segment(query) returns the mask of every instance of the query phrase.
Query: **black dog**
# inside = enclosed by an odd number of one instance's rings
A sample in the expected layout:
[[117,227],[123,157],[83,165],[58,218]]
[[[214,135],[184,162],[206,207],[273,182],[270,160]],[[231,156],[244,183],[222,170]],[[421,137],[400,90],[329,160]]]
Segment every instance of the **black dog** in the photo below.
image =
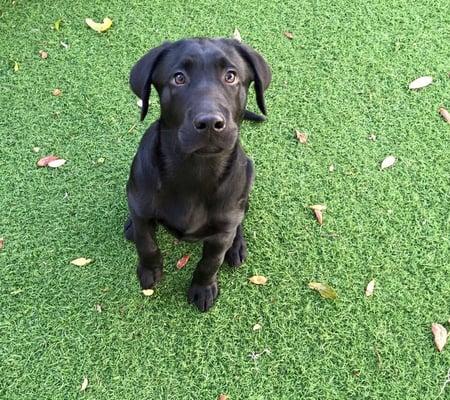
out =
[[265,118],[245,110],[249,85],[253,80],[259,109],[265,114],[264,92],[270,83],[271,73],[265,60],[250,47],[230,39],[190,39],[164,44],[152,50],[137,62],[130,73],[130,84],[133,91],[143,102],[141,120],[147,115],[151,84],[155,86],[160,98],[161,114],[159,120],[153,123],[144,135],[132,164],[127,189],[130,217],[125,226],[125,237],[135,242],[139,258],[137,272],[142,289],[152,288],[162,277],[163,259],[155,240],[156,224],[162,224],[178,238],[190,241],[203,240],[203,255],[195,270],[188,294],[188,300],[204,312],[211,307],[218,293],[217,272],[224,259],[232,266],[238,267],[246,258],[246,243],[243,236],[242,222],[248,207],[248,197],[253,179],[253,165],[239,143],[239,127],[242,119],[261,120]]

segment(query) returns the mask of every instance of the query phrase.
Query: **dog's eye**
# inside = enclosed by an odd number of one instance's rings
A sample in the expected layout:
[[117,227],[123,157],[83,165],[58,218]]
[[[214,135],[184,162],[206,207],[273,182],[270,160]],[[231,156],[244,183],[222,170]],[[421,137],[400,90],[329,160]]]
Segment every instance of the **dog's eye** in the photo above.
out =
[[186,80],[184,74],[180,72],[178,72],[174,74],[174,78],[173,79],[175,84],[180,85],[186,84],[185,83]]
[[236,79],[236,73],[234,71],[230,70],[231,71],[227,71],[224,78],[227,83],[234,83]]

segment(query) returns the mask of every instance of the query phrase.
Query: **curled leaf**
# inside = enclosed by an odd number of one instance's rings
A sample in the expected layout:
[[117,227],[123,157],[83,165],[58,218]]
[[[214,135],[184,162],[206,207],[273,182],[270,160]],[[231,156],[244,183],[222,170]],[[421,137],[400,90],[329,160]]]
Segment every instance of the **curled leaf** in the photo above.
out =
[[47,59],[48,57],[48,53],[46,51],[42,50],[41,51],[40,49],[39,54],[42,59]]
[[62,159],[56,159],[58,160],[53,160],[49,162],[48,162],[47,166],[51,168],[56,168],[60,167],[66,163],[66,160]]
[[61,95],[62,93],[62,92],[59,88],[55,88],[52,92],[52,95],[57,97]]
[[176,264],[177,269],[181,269],[185,267],[189,260],[190,256],[191,255],[185,255],[180,259],[178,260],[177,265]]
[[75,259],[70,262],[72,264],[76,266],[82,267],[87,265],[91,263],[92,261],[92,259],[87,259],[83,257],[82,257]]
[[258,331],[262,329],[262,326],[258,323],[256,323],[252,328],[253,331]]
[[265,285],[267,282],[267,278],[263,276],[259,275],[257,275],[250,277],[249,280],[252,283],[256,285]]
[[229,400],[229,399],[228,395],[224,394],[220,394],[218,398],[218,400]]
[[430,76],[423,76],[416,79],[409,84],[409,89],[414,90],[420,89],[425,87],[429,85],[433,82],[433,78]]
[[306,133],[296,130],[295,133],[297,140],[302,144],[306,144],[308,139],[308,135],[307,137]]
[[106,17],[107,18],[104,18],[102,23],[98,23],[93,20],[90,18],[86,18],[85,21],[88,26],[95,31],[99,33],[101,33],[107,31],[112,25],[112,21],[110,18]]
[[242,38],[238,29],[236,27],[233,34],[233,38],[239,42],[242,42]]
[[283,33],[285,37],[286,37],[291,40],[294,39],[294,34],[291,32],[287,31]]
[[439,352],[441,352],[447,343],[448,335],[446,328],[442,326],[443,325],[437,323],[433,323],[431,328],[434,336],[434,340],[436,347]]
[[365,295],[368,297],[372,296],[374,291],[375,285],[375,281],[373,278],[368,284],[365,291]]
[[382,161],[381,166],[381,170],[383,170],[387,168],[391,167],[395,164],[396,160],[395,156],[389,155]]
[[89,382],[88,381],[87,377],[84,377],[83,381],[80,388],[80,392],[84,392],[85,391],[87,387]]
[[37,165],[39,167],[46,167],[51,162],[59,159],[59,157],[51,155],[48,155],[38,160]]
[[337,294],[334,289],[330,286],[326,284],[317,282],[310,282],[308,285],[309,288],[317,291],[321,296],[322,297],[328,299],[335,299],[337,298]]
[[309,206],[313,211],[315,215],[316,219],[320,225],[323,225],[323,211],[325,211],[327,206],[318,204],[316,205]]
[[152,296],[154,294],[154,290],[152,289],[146,289],[142,290],[143,295],[147,297]]
[[450,124],[450,115],[449,111],[442,107],[440,108],[439,109],[439,113],[446,122]]

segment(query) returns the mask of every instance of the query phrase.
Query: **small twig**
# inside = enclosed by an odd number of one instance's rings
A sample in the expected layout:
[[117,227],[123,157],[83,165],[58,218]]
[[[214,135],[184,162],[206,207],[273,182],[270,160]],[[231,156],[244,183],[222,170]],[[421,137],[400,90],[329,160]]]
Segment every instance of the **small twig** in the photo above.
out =
[[133,128],[135,128],[137,124],[136,123],[128,130],[127,134],[128,133],[133,132],[131,131],[135,129]]

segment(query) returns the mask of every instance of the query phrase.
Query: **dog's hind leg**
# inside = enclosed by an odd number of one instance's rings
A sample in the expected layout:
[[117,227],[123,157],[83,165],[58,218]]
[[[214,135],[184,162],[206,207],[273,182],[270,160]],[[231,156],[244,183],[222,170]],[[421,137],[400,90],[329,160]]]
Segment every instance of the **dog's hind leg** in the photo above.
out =
[[242,223],[237,227],[235,236],[232,244],[230,248],[226,251],[225,259],[228,264],[233,267],[239,267],[245,260],[247,256],[247,247],[246,242],[243,236],[243,232]]

